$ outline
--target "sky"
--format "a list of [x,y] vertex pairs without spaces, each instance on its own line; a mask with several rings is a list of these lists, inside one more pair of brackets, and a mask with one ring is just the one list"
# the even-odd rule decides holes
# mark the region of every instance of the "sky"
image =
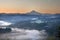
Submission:
[[0,13],[20,13],[31,12],[29,11],[35,10],[39,12],[46,13],[60,13],[60,0],[0,0]]

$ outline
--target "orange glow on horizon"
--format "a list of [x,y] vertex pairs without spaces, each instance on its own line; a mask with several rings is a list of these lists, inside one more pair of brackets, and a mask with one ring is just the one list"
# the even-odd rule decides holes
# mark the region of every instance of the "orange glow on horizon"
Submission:
[[24,13],[30,11],[26,9],[17,10],[15,9],[0,9],[0,13]]
[[11,13],[25,13],[29,12],[33,10],[36,10],[37,12],[44,13],[49,13],[47,14],[51,13],[50,14],[56,13],[60,13],[60,0],[0,0],[0,13],[8,13],[6,14]]
[[[0,13],[26,13],[31,11],[33,10],[27,9],[23,9],[19,10],[13,9],[0,9]],[[43,9],[40,10],[36,9],[37,12],[44,13],[52,13],[50,14],[55,13],[60,13],[60,10],[41,10]]]
[[41,13],[46,13],[51,14],[60,13],[60,10],[44,10],[40,9],[42,10],[36,10]]

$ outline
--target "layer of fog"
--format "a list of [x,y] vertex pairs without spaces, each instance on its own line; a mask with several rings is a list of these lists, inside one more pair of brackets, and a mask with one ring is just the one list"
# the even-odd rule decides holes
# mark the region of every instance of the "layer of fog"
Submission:
[[12,24],[12,23],[4,21],[1,21],[0,19],[0,26],[8,26]]
[[0,36],[0,38],[4,39],[5,38],[9,38],[11,40],[46,40],[46,39],[48,35],[46,31],[44,30],[39,31],[37,30],[32,30],[24,29],[12,28],[12,32],[10,33],[2,34],[2,36]]

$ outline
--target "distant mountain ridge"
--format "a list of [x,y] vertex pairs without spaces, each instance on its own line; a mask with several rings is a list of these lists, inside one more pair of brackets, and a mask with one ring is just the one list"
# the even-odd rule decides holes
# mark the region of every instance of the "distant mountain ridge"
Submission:
[[32,11],[24,13],[0,13],[0,15],[60,15],[60,13],[56,13],[52,14],[48,13],[41,13],[34,10],[32,10]]
[[33,10],[30,12],[25,14],[30,15],[38,15],[42,14],[34,10]]

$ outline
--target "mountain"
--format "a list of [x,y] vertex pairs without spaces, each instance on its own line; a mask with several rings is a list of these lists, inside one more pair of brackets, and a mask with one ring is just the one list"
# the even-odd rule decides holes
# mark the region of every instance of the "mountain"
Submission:
[[30,12],[25,14],[30,15],[42,15],[40,13],[34,10],[33,10]]

